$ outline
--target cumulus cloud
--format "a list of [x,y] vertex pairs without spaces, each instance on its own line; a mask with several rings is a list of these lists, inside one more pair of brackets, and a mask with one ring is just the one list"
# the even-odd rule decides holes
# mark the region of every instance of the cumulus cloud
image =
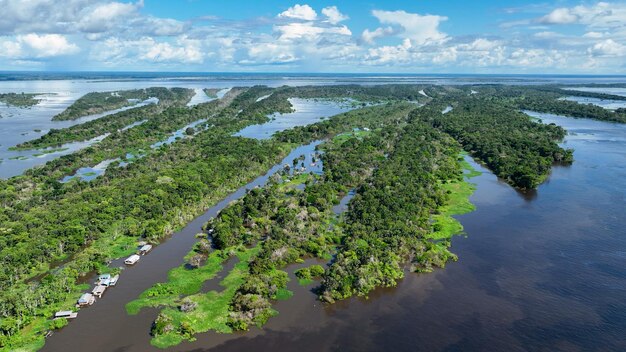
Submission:
[[[494,35],[482,35],[468,30],[464,36],[451,36],[442,31],[441,24],[448,19],[444,14],[418,14],[401,10],[393,11],[373,10],[372,14],[379,24],[354,35],[347,15],[331,4],[318,8],[302,3],[276,12],[273,16],[237,20],[222,18],[209,14],[185,20],[158,17],[146,14],[142,0],[66,0],[61,4],[54,0],[0,0],[0,67],[18,67],[22,65],[43,65],[47,62],[88,62],[86,69],[117,67],[136,69],[165,67],[192,70],[205,68],[232,70],[245,66],[268,67],[281,64],[283,69],[355,70],[360,67],[377,66],[371,70],[418,70],[422,68],[468,70],[544,70],[592,69],[599,70],[626,69],[623,63],[626,56],[626,3],[586,2],[578,6],[553,8],[546,4],[528,11],[514,11],[516,23],[510,22]],[[574,35],[571,28],[576,25],[579,31]],[[89,56],[70,56],[79,53]]]
[[38,59],[69,55],[79,52],[81,50],[74,44],[69,42],[63,35],[55,34],[46,34],[40,35],[33,33],[29,34],[16,36],[15,41],[6,40],[0,43],[0,47],[2,51],[1,55],[5,57],[17,59]]
[[135,14],[136,11],[143,6],[143,1],[136,3],[123,3],[115,2],[100,4],[94,7],[79,20],[78,27],[79,30],[89,33],[96,33],[108,31],[114,27],[119,21],[123,21],[128,17]]
[[626,25],[626,4],[622,3],[615,3],[599,2],[594,5],[589,6],[581,5],[569,8],[565,7],[556,9],[538,19],[539,23],[555,25],[572,24],[580,24],[595,27],[611,28],[616,27],[621,27]]
[[626,56],[626,46],[611,39],[607,39],[597,43],[588,49],[589,54],[593,56],[613,57]]
[[402,10],[398,11],[389,11],[375,10],[371,13],[378,19],[380,23],[398,27],[403,30],[399,34],[411,40],[415,44],[419,45],[431,42],[439,42],[447,39],[447,35],[439,31],[439,24],[448,18],[444,16],[432,15],[423,15],[412,13],[408,13]]
[[361,36],[361,40],[366,43],[369,44],[374,44],[375,40],[377,38],[389,36],[395,33],[394,29],[391,27],[386,27],[384,28],[380,27],[376,29],[372,31],[371,31],[367,29],[364,30]]
[[313,8],[306,4],[304,5],[296,4],[278,15],[279,18],[297,19],[302,20],[311,21],[317,19],[317,13]]
[[348,19],[349,19],[349,17],[341,13],[336,6],[330,6],[322,9],[322,14],[327,17],[327,21],[332,24],[335,25],[339,23]]
[[284,25],[278,25],[274,27],[275,31],[279,33],[279,39],[284,40],[290,40],[306,38],[312,40],[319,39],[320,36],[324,34],[349,36],[353,33],[346,26],[326,27],[318,26],[312,22],[294,22]]
[[548,14],[540,18],[538,22],[548,24],[569,24],[577,22],[579,19],[578,15],[574,13],[571,9],[565,8],[559,8],[554,10]]

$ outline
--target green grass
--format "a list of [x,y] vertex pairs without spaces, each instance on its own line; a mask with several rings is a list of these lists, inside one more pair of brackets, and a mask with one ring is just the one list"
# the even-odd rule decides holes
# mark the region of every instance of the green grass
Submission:
[[310,175],[308,172],[297,175],[297,176],[294,177],[292,176],[288,176],[284,177],[284,180],[288,179],[289,181],[288,182],[284,182],[280,184],[280,188],[282,189],[290,187],[294,187],[300,184],[302,184],[306,182]]
[[351,138],[356,138],[361,139],[366,136],[372,133],[372,131],[368,131],[360,130],[359,131],[355,131],[343,133],[336,135],[332,140],[333,143],[341,144]]
[[158,283],[142,293],[139,298],[130,302],[126,306],[127,313],[133,315],[138,314],[141,309],[145,307],[172,306],[176,303],[181,295],[190,295],[199,292],[204,282],[211,279],[217,275],[223,268],[222,263],[228,258],[222,251],[216,250],[209,255],[204,265],[195,269],[188,269],[184,264],[171,270],[168,274],[168,281],[165,283]]
[[448,183],[442,184],[443,189],[449,192],[449,197],[448,202],[444,206],[439,208],[439,214],[432,215],[433,225],[436,230],[431,233],[428,238],[439,240],[440,239],[448,239],[455,235],[459,234],[463,232],[463,227],[461,223],[452,216],[469,213],[475,210],[475,206],[468,200],[477,187],[468,180],[481,174],[482,173],[476,170],[466,161],[462,160],[460,163],[464,171],[464,179]]
[[285,288],[280,288],[276,293],[276,300],[287,300],[293,296],[294,294],[295,293]]
[[[193,336],[184,336],[178,332],[178,328],[183,322],[190,325],[194,333],[200,333],[212,330],[221,333],[232,333],[232,328],[227,323],[229,315],[229,305],[237,290],[243,283],[248,272],[249,260],[261,250],[259,246],[253,248],[240,251],[236,254],[240,261],[219,284],[225,288],[222,292],[211,291],[205,294],[201,293],[188,296],[187,298],[192,300],[198,304],[195,310],[188,312],[182,312],[175,308],[179,300],[178,298],[169,297],[169,300],[164,303],[170,307],[165,308],[161,313],[171,318],[175,328],[174,331],[161,335],[155,337],[151,340],[151,344],[159,348],[167,348],[178,344],[185,340],[196,340]],[[284,297],[287,293],[279,293]]]
[[315,280],[310,278],[306,278],[304,279],[298,278],[298,284],[302,286],[307,286],[312,284],[315,283]]
[[14,157],[10,157],[9,160],[26,160],[29,158],[25,156],[16,156]]

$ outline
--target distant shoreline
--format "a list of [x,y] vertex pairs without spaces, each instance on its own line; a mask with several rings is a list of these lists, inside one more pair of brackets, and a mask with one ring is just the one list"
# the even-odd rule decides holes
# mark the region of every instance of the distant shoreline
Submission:
[[270,78],[287,79],[308,78],[306,79],[351,78],[356,80],[385,79],[396,81],[403,78],[410,80],[417,79],[435,80],[439,78],[464,80],[465,79],[482,80],[525,81],[532,80],[565,81],[580,79],[587,80],[594,80],[601,79],[610,81],[606,83],[626,82],[626,75],[597,75],[575,74],[489,74],[467,73],[321,73],[299,72],[156,72],[144,71],[140,72],[134,71],[0,71],[0,81],[49,80],[126,80],[149,79],[179,79],[190,80],[213,79],[232,79],[236,80],[243,79],[266,79]]

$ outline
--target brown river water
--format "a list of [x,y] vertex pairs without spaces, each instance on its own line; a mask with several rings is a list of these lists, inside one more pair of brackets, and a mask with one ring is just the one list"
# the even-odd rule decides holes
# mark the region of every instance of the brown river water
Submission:
[[[550,178],[532,194],[521,194],[499,180],[486,169],[471,161],[483,174],[473,179],[478,189],[470,199],[477,207],[476,211],[458,217],[468,235],[454,237],[452,249],[460,260],[430,274],[407,274],[396,288],[375,290],[367,299],[357,298],[331,305],[320,304],[308,287],[299,286],[294,279],[289,284],[295,295],[290,300],[278,302],[275,307],[279,312],[264,328],[228,335],[213,333],[198,334],[195,342],[187,342],[166,351],[550,351],[625,351],[626,344],[626,125],[534,114],[547,123],[555,122],[572,132],[563,145],[575,149],[575,163],[569,167],[555,167]],[[153,284],[166,280],[168,270],[181,264],[202,224],[230,201],[244,194],[245,186],[198,218],[123,273],[117,286],[107,291],[104,297],[91,307],[81,310],[77,319],[47,339],[44,351],[159,351],[150,344],[150,325],[159,312],[155,309],[145,309],[135,316],[127,315],[123,306]],[[249,184],[248,188],[265,182],[265,176]],[[300,150],[294,152],[287,160],[302,154]],[[287,269],[292,272],[306,263]]]

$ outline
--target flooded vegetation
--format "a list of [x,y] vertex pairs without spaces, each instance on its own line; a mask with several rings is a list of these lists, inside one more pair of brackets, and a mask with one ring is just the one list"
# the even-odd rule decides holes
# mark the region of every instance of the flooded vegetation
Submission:
[[[444,348],[417,327],[429,320],[445,334],[464,337],[463,329],[448,326],[451,320],[463,326],[476,319],[486,326],[499,316],[510,329],[499,332],[511,342],[534,334],[514,327],[519,320],[538,327],[546,322],[527,313],[539,307],[538,292],[551,291],[556,304],[547,309],[558,321],[571,320],[574,312],[561,309],[574,301],[547,272],[521,265],[527,256],[564,265],[586,245],[572,238],[562,255],[547,255],[558,247],[546,210],[572,220],[567,229],[582,236],[592,224],[608,224],[601,240],[618,242],[619,209],[626,199],[623,193],[622,144],[626,142],[623,125],[598,120],[620,121],[622,111],[581,104],[563,98],[624,100],[617,93],[575,92],[554,86],[412,85],[269,87],[236,87],[165,89],[183,94],[166,105],[164,99],[101,116],[48,124],[59,129],[31,127],[34,135],[9,140],[0,168],[42,157],[46,164],[0,182],[2,237],[0,349],[60,350],[70,343],[78,349],[185,350],[200,348],[239,349],[254,346],[265,350],[287,333],[294,338],[280,349],[287,350],[307,339],[323,340],[326,335],[340,347],[367,330],[371,337],[365,350],[402,342],[373,332],[411,329],[434,349]],[[80,310],[75,323],[53,318],[55,313],[76,314],[75,305],[99,274],[119,274],[120,284]],[[596,199],[605,209],[593,219],[579,215],[591,209],[568,191],[582,187],[587,200]],[[615,253],[597,261],[607,283],[623,284],[613,271]],[[148,255],[120,271],[123,261],[138,250],[139,241],[154,246]],[[599,312],[616,303],[619,289],[601,292],[607,303],[595,302],[589,309]],[[545,110],[565,114],[578,105],[590,119],[575,119],[546,114]],[[72,100],[59,94],[57,107],[47,112],[48,119],[69,107]],[[511,233],[543,245],[520,250],[520,239],[509,237]],[[595,271],[575,261],[573,267],[589,279]],[[585,336],[573,333],[567,337],[579,346],[589,346]],[[615,320],[599,313],[598,324],[616,324]],[[594,186],[596,177],[611,183],[610,188]],[[476,332],[485,341],[494,341],[485,329]],[[520,276],[540,285],[520,286]],[[38,115],[45,99],[28,111]],[[585,287],[574,286],[579,295],[591,294]],[[381,322],[362,325],[377,313]],[[494,268],[513,273],[502,278]],[[617,346],[617,340],[607,339],[607,346]],[[458,310],[437,310],[450,304]],[[26,150],[29,143],[41,149]]]

